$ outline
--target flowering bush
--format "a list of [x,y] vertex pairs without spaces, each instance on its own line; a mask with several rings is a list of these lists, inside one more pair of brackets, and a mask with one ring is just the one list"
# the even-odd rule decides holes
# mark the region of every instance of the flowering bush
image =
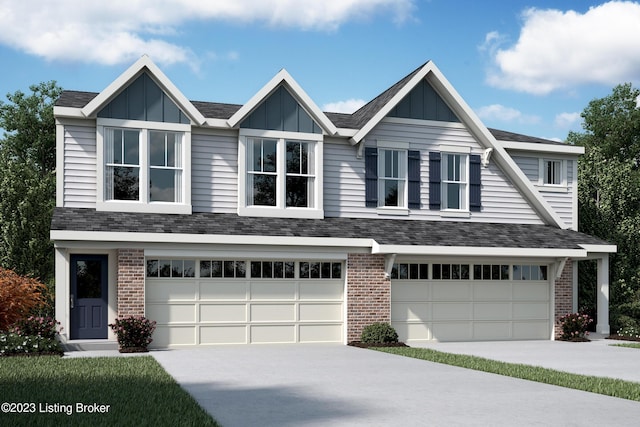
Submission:
[[62,355],[63,351],[59,342],[55,339],[34,335],[36,336],[29,335],[25,336],[12,332],[6,334],[0,334],[0,357],[5,356],[26,355],[51,354]]
[[626,326],[618,330],[617,335],[633,340],[640,340],[640,329]]
[[576,313],[571,313],[560,317],[559,321],[562,332],[561,339],[568,341],[582,341],[586,340],[589,333],[588,328],[593,321],[591,317],[586,314]]
[[9,331],[22,336],[36,336],[45,338],[54,339],[59,332],[60,331],[56,328],[61,324],[52,317],[43,317],[31,316],[25,319],[22,319],[13,324]]
[[121,352],[136,351],[146,351],[149,344],[153,341],[151,337],[156,327],[156,322],[148,319],[143,316],[130,316],[124,318],[116,319],[115,324],[109,324],[109,327],[113,330],[117,337]]

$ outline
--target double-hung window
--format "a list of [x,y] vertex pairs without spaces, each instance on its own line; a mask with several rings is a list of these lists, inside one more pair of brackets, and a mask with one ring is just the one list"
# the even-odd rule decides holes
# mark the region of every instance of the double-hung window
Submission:
[[558,160],[544,160],[543,185],[562,185],[562,161]]
[[137,130],[119,129],[108,129],[105,135],[105,200],[120,200],[135,201],[139,200],[140,190],[140,132]]
[[406,192],[407,184],[407,150],[379,149],[378,157],[379,163],[378,168],[379,174],[378,178],[379,188],[378,193],[382,196],[379,200],[379,206],[384,207],[406,207],[406,202],[407,196]]
[[186,171],[189,164],[185,140],[188,134],[185,125],[176,125],[184,130],[173,129],[163,124],[158,124],[159,129],[137,128],[117,126],[118,122],[110,119],[99,119],[98,142],[98,153],[99,175],[102,179],[102,183],[99,187],[97,206],[98,210],[117,210],[138,212],[191,213],[190,198],[187,186],[188,173]]
[[241,129],[239,163],[239,204],[238,211],[240,215],[257,216],[322,218],[321,169],[322,135],[287,132]]
[[442,210],[468,210],[468,180],[467,163],[468,155],[455,153],[442,153]]

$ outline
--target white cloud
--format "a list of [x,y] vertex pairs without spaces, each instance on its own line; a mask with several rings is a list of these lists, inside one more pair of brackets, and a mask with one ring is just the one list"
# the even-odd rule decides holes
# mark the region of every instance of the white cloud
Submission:
[[570,113],[564,112],[559,114],[555,118],[555,125],[560,128],[566,128],[564,129],[570,128],[574,125],[578,123],[582,120],[580,113],[576,112]]
[[[571,10],[565,12],[553,9],[527,9],[523,14],[523,25],[517,42],[509,48],[492,50],[491,54],[495,68],[489,72],[487,80],[492,86],[536,94],[546,94],[555,90],[567,89],[577,85],[593,83],[611,85],[637,79],[640,73],[640,42],[640,4],[634,2],[610,1],[581,13]],[[487,35],[485,43],[495,41],[497,37],[493,32]]]
[[476,113],[482,120],[491,120],[505,122],[512,122],[522,124],[535,124],[541,121],[540,117],[533,115],[526,115],[518,110],[498,104],[491,104],[493,105],[484,106],[476,109]]
[[339,101],[325,104],[322,106],[322,110],[328,112],[345,113],[350,114],[354,112],[367,103],[365,100],[359,99],[349,99],[344,101]]
[[[318,31],[333,31],[347,22],[383,13],[398,23],[410,18],[416,0],[218,0],[214,1],[192,0],[166,0],[149,5],[145,2],[126,0],[97,1],[77,0],[41,1],[37,6],[30,2],[6,0],[0,0],[0,43],[18,50],[50,60],[111,64],[131,62],[145,53],[161,64],[186,63],[197,66],[196,54],[186,47],[165,40],[177,34],[179,28],[188,22],[203,21],[219,21],[263,24],[273,28],[290,28]],[[237,58],[237,54],[232,54],[230,60]]]

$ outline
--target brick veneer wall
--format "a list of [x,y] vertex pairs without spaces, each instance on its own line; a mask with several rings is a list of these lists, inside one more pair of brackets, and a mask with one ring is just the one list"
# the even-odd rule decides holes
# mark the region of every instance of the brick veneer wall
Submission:
[[117,301],[118,313],[118,317],[133,315],[144,315],[145,306],[144,301],[145,268],[144,257],[144,251],[140,249],[118,249],[118,256]]
[[559,325],[558,320],[561,316],[565,315],[573,311],[573,260],[568,260],[565,264],[565,266],[559,279],[555,280],[555,311],[554,315],[555,321],[554,330],[556,339],[559,339],[561,335],[561,329]]
[[384,256],[367,254],[349,254],[347,260],[347,342],[359,340],[362,331],[365,326],[375,322],[390,322],[391,295],[390,280],[385,277],[384,268]]

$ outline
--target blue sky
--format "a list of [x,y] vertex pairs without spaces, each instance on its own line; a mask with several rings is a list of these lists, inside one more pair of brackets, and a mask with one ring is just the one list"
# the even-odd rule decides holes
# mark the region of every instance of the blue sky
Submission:
[[42,81],[55,80],[62,88],[99,92],[145,52],[189,99],[243,104],[282,68],[286,69],[320,107],[328,111],[349,111],[374,97],[426,61],[431,59],[487,126],[562,141],[570,130],[581,130],[579,114],[592,99],[608,95],[617,83],[631,82],[638,87],[640,71],[640,3],[612,1],[368,0],[216,0],[173,0],[138,2],[127,0],[96,1],[72,0],[20,2],[0,0],[0,94],[12,93]]

